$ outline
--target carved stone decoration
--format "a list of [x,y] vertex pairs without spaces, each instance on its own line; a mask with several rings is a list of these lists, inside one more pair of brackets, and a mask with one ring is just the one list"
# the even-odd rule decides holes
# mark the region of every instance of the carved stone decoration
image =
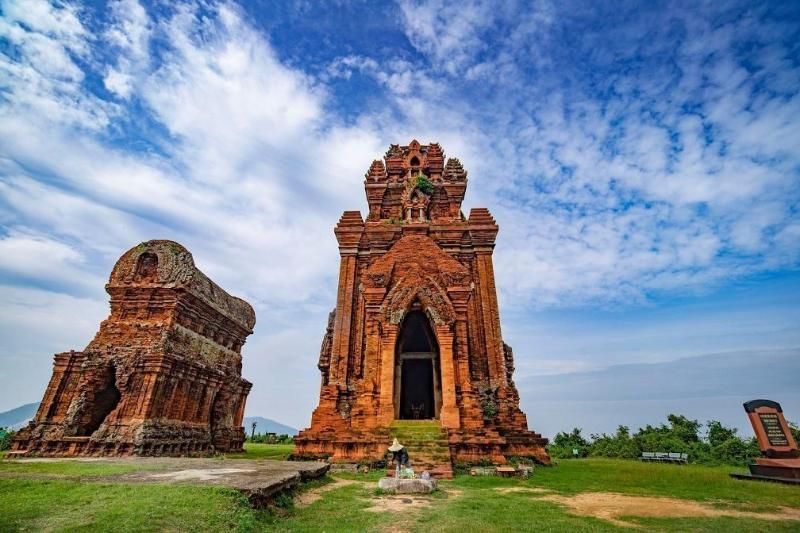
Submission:
[[336,313],[335,309],[329,312],[328,323],[321,347],[320,352],[318,367],[322,374],[322,378],[323,384],[326,384],[328,380],[332,345]]
[[250,304],[225,292],[197,268],[190,253],[180,244],[170,241],[156,240],[143,243],[126,252],[115,264],[106,288],[111,300],[111,312],[90,344],[81,352],[56,353],[53,374],[33,422],[19,432],[12,449],[18,454],[59,456],[94,455],[195,455],[242,450],[245,433],[242,424],[245,402],[252,384],[241,377],[241,348],[255,325],[255,314]]
[[418,187],[417,182],[420,177],[409,176],[407,180],[401,196],[401,203],[405,222],[425,222],[428,218],[428,210],[431,197]]
[[[513,381],[513,352],[502,340],[492,258],[498,228],[488,209],[474,208],[466,218],[461,211],[468,176],[458,158],[446,159],[439,144],[424,145],[414,140],[406,146],[391,145],[385,156],[385,165],[373,162],[364,183],[369,211],[365,221],[358,211],[345,211],[335,229],[341,260],[335,320],[329,321],[320,361],[322,376],[318,407],[313,412],[310,426],[296,437],[295,458],[325,457],[341,463],[380,460],[389,444],[394,420],[430,416],[446,435],[451,459],[442,471],[452,473],[453,462],[506,461],[511,456],[528,457],[545,464],[551,462],[544,447],[548,440],[529,430],[526,415],[519,409],[519,397]],[[424,175],[432,190],[420,191],[417,178]]]

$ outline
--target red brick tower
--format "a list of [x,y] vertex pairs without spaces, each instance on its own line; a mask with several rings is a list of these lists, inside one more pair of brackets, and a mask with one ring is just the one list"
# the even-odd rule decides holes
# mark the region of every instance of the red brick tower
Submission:
[[311,426],[296,437],[296,457],[328,456],[334,461],[368,461],[382,458],[400,420],[431,419],[440,427],[449,449],[450,462],[489,460],[501,464],[510,456],[525,456],[547,464],[546,439],[529,430],[512,377],[514,368],[511,348],[502,341],[492,259],[498,227],[486,208],[474,208],[466,219],[460,210],[467,184],[467,173],[456,158],[446,160],[439,144],[421,145],[415,139],[407,146],[391,145],[383,161],[374,161],[366,175],[365,186],[369,212],[365,222],[358,211],[345,211],[335,230],[341,256],[337,305],[331,313],[318,364],[322,377],[319,406],[313,412]]
[[245,436],[242,424],[244,408],[252,384],[242,378],[242,347],[255,324],[255,313],[248,303],[227,293],[196,268],[191,254],[177,242],[154,240],[139,244],[124,254],[115,265],[106,288],[111,298],[111,315],[101,323],[98,333],[84,350],[56,354],[52,377],[33,421],[18,433],[11,452],[16,455],[199,455],[222,451],[241,451]]

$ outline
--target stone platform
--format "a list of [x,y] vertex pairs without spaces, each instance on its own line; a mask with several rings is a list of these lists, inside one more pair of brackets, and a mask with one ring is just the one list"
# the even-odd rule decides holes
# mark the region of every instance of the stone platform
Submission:
[[757,475],[746,472],[730,473],[730,476],[734,478],[748,480],[772,482],[794,485],[800,485],[800,478],[775,477],[771,476]]
[[434,492],[437,488],[437,482],[433,479],[398,479],[387,477],[379,479],[378,487],[385,492],[395,494],[425,494]]
[[[269,503],[277,494],[294,488],[306,481],[322,477],[328,472],[330,464],[322,462],[299,462],[291,461],[188,458],[151,458],[130,457],[120,458],[47,459],[43,458],[19,459],[7,459],[2,462],[18,464],[50,462],[69,462],[128,466],[137,470],[122,474],[79,479],[109,483],[149,483],[218,486],[232,488],[246,496],[253,507],[262,507]],[[27,477],[25,472],[18,471],[9,475],[19,478]],[[48,478],[47,475],[35,474],[36,479]],[[63,475],[49,477],[64,479]]]

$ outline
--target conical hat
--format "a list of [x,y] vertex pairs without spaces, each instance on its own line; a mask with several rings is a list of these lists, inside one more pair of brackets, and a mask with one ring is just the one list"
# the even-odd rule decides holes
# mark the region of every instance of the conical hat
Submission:
[[397,438],[394,438],[394,440],[392,444],[388,449],[390,451],[395,452],[401,450],[403,447],[399,442]]

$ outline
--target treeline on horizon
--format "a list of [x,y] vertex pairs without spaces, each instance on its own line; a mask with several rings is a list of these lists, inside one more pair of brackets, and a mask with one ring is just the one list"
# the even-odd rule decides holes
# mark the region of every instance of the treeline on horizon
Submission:
[[246,436],[246,442],[266,444],[294,444],[294,437],[286,434],[264,433],[260,434],[256,433]]
[[[745,465],[753,458],[762,456],[756,437],[742,438],[737,433],[737,429],[724,426],[721,422],[714,420],[708,421],[705,426],[696,420],[689,419],[681,415],[670,414],[667,418],[667,423],[656,426],[647,425],[632,435],[628,426],[620,425],[614,435],[602,434],[591,434],[588,440],[583,436],[581,428],[575,428],[570,432],[559,432],[547,447],[551,457],[563,459],[576,457],[575,449],[578,457],[599,457],[633,459],[640,458],[643,452],[668,452],[688,454],[688,462],[692,463],[712,465]],[[790,427],[796,441],[800,442],[800,429],[798,425],[790,422]]]

